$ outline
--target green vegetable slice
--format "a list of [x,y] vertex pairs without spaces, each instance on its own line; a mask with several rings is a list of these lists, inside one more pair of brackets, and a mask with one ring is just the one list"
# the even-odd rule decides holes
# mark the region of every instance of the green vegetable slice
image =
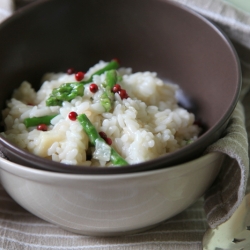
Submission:
[[[77,119],[80,123],[83,128],[83,129],[88,136],[91,144],[94,145],[96,144],[96,140],[101,140],[105,143],[106,142],[102,139],[94,126],[85,114],[81,114],[79,115],[78,115]],[[111,155],[110,159],[113,165],[121,166],[128,165],[128,164],[125,159],[122,158],[115,149],[111,147]]]
[[50,125],[51,124],[51,120],[55,117],[57,116],[57,114],[55,115],[51,115],[47,116],[37,117],[28,118],[24,119],[24,123],[27,128],[29,127],[36,126],[41,125],[39,124],[43,124]]

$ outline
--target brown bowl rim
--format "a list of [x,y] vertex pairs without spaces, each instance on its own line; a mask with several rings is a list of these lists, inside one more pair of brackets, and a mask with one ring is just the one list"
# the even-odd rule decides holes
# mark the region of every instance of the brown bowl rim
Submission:
[[[225,33],[208,19],[186,6],[172,1],[165,1],[167,4],[175,6],[183,10],[188,12],[207,24],[209,26],[224,40],[225,44],[230,50],[235,60],[237,67],[236,71],[238,82],[236,90],[230,106],[222,118],[212,127],[199,137],[197,141],[178,150],[145,162],[135,164],[126,166],[98,167],[93,167],[78,165],[70,165],[57,162],[37,156],[24,150],[20,149],[0,135],[0,143],[17,157],[25,159],[29,159],[30,162],[41,162],[43,167],[37,167],[37,169],[43,169],[49,171],[62,172],[60,173],[83,174],[103,175],[112,174],[121,174],[151,170],[168,167],[173,167],[182,163],[172,164],[170,163],[176,161],[182,153],[188,154],[199,148],[206,139],[208,137],[220,129],[227,123],[237,104],[239,99],[241,87],[241,71],[240,62],[236,51],[232,43]],[[0,24],[0,28],[6,25],[14,20],[38,7],[42,4],[49,2],[58,1],[56,0],[39,0],[31,3],[27,6],[25,6],[18,10],[11,16],[9,17]],[[35,166],[30,168],[36,168]]]

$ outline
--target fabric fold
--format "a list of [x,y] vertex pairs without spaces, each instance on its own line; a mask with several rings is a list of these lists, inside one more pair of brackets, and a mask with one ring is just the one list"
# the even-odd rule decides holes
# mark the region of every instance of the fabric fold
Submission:
[[247,183],[249,168],[247,133],[245,128],[244,109],[241,103],[238,104],[230,119],[228,126],[223,137],[207,149],[207,152],[212,152],[216,151],[224,153],[228,156],[224,162],[222,168],[218,177],[211,188],[205,193],[205,203],[204,207],[210,227],[214,228],[229,219],[237,208],[238,208],[244,197]]

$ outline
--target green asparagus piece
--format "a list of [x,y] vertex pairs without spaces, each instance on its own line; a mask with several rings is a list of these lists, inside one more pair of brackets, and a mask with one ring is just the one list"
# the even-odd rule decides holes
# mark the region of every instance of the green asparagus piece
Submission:
[[86,115],[87,114],[81,114],[77,116],[77,120],[79,121],[85,132],[88,136],[91,144],[94,145],[95,145],[95,143],[96,139],[102,139],[104,141],[101,137],[98,132],[94,126],[91,122]]
[[[83,96],[84,92],[84,85],[89,83],[93,81],[94,74],[95,75],[100,75],[110,70],[119,68],[119,63],[115,60],[110,61],[106,66],[92,74],[90,78],[88,80],[77,82],[67,83],[63,84],[59,87],[54,89],[53,90],[50,96],[46,101],[46,105],[49,106],[61,106],[63,101],[70,101],[76,97],[77,96]],[[103,102],[107,101],[105,97]]]
[[116,70],[110,70],[106,72],[105,81],[103,84],[104,89],[104,93],[102,94],[100,98],[101,104],[104,108],[106,112],[108,112],[112,109],[114,98],[114,94],[112,91],[113,86],[117,83],[118,78]]
[[118,76],[118,80],[117,78],[118,82],[121,82],[123,80],[123,76],[119,75]]
[[123,165],[128,165],[128,164],[125,159],[122,158],[117,152],[118,151],[115,151],[111,146],[111,161],[114,165],[125,166]]
[[71,83],[67,83],[63,84],[57,88],[53,89],[53,90],[50,96],[46,101],[46,106],[61,106],[63,101],[70,101],[76,97],[79,96],[83,96],[84,94],[84,85],[81,83],[77,82],[73,82]]
[[[96,140],[101,140],[104,142],[105,142],[100,136],[99,134],[94,126],[85,114],[79,114],[77,118],[83,128],[85,132],[88,136],[91,144],[95,146]],[[111,159],[110,159],[113,164],[116,165],[122,166],[123,165],[128,165],[128,163],[120,156],[116,150],[111,147],[110,146],[111,150]]]
[[107,113],[108,112],[112,109],[112,106],[111,101],[106,92],[105,92],[100,96],[100,100],[101,104]]
[[107,90],[111,91],[113,87],[117,82],[118,78],[116,70],[110,70],[106,72],[105,81],[103,84],[103,87]]
[[187,145],[188,145],[194,142],[194,140],[192,139],[190,139],[186,141]]
[[55,115],[51,115],[47,116],[37,117],[28,118],[24,119],[24,123],[27,128],[30,127],[34,126],[38,126],[39,124],[43,124],[50,125],[51,120],[56,116],[57,116],[57,114]]
[[115,60],[113,60],[106,65],[106,66],[92,74],[88,80],[82,81],[80,82],[84,84],[84,85],[89,83],[93,81],[94,74],[95,75],[100,75],[106,72],[107,71],[115,69],[118,69],[119,67],[119,63]]

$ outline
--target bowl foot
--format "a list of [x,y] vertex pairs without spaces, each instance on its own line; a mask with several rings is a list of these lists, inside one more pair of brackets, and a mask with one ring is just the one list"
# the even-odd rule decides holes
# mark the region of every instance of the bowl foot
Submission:
[[148,226],[142,228],[134,229],[123,230],[119,229],[116,230],[112,229],[109,231],[108,229],[101,231],[103,230],[93,230],[77,229],[72,228],[63,226],[60,226],[60,228],[73,233],[82,235],[98,237],[110,237],[121,236],[139,233],[149,230],[156,227],[162,223],[164,222],[158,222],[158,223]]

